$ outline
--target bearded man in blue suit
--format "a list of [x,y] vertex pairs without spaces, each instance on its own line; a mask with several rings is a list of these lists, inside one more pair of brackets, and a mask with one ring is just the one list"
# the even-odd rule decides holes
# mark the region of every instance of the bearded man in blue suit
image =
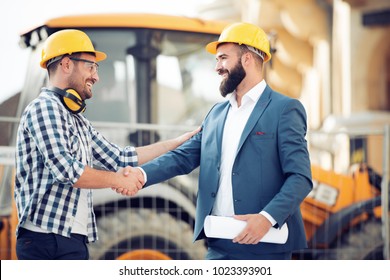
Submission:
[[[300,210],[300,204],[312,188],[310,161],[305,138],[307,127],[305,109],[299,101],[276,92],[267,85],[263,77],[263,64],[271,58],[269,42],[264,31],[255,25],[244,23],[236,23],[226,27],[217,41],[207,45],[205,49],[216,56],[216,71],[223,79],[219,88],[223,97],[230,95],[227,101],[214,105],[204,120],[200,132],[176,149],[140,167],[146,174],[147,182],[145,186],[149,186],[178,175],[187,174],[199,166],[199,184],[194,232],[194,241],[206,238],[208,246],[207,259],[292,259],[292,251],[306,248],[307,244],[303,222]],[[247,223],[245,227],[234,239],[207,238],[204,231],[204,222],[207,215],[232,216]],[[281,228],[286,222],[289,230],[286,243],[282,244],[259,242],[271,227]]]

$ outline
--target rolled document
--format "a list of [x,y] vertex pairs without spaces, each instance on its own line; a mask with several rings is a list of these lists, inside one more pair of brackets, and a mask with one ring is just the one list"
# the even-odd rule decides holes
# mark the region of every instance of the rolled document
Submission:
[[[238,220],[232,217],[214,216],[210,215],[206,217],[204,225],[204,230],[207,237],[216,238],[229,239],[233,239],[244,229],[246,225],[245,221]],[[288,236],[288,228],[286,222],[280,229],[278,228],[271,227],[267,234],[259,241],[262,242],[282,244],[286,243]]]

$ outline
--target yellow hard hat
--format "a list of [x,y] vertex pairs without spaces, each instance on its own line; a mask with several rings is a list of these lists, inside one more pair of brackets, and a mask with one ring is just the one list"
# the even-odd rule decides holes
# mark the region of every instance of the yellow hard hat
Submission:
[[48,61],[54,58],[59,57],[66,54],[71,54],[77,52],[88,52],[95,53],[96,57],[96,61],[100,61],[104,60],[107,56],[105,53],[95,50],[93,45],[88,35],[83,32],[79,30],[73,29],[66,29],[54,33],[48,37],[46,41],[42,50],[40,66],[46,69]]
[[211,53],[216,55],[218,44],[223,43],[233,43],[244,44],[248,46],[253,47],[265,53],[264,62],[271,60],[270,45],[268,38],[266,34],[262,29],[255,25],[248,23],[233,23],[224,28],[218,40],[207,44],[206,50]]

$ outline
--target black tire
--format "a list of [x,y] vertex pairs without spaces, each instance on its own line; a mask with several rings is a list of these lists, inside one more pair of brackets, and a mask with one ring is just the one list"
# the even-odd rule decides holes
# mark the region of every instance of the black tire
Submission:
[[162,253],[172,259],[189,259],[191,260],[204,259],[206,251],[203,241],[192,242],[193,234],[192,228],[186,223],[180,220],[175,219],[170,215],[166,213],[158,213],[154,210],[150,209],[124,209],[110,215],[98,218],[98,232],[99,240],[89,246],[90,255],[90,259],[116,259],[125,254],[131,251],[138,250],[154,250]]

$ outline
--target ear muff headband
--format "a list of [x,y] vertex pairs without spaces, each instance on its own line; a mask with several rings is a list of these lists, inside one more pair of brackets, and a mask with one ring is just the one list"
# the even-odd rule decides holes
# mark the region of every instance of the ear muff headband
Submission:
[[56,87],[49,87],[51,88],[46,89],[55,93],[60,96],[60,99],[64,106],[71,112],[75,114],[86,111],[85,110],[86,106],[85,102],[81,99],[80,95],[73,89],[65,89],[63,90]]

